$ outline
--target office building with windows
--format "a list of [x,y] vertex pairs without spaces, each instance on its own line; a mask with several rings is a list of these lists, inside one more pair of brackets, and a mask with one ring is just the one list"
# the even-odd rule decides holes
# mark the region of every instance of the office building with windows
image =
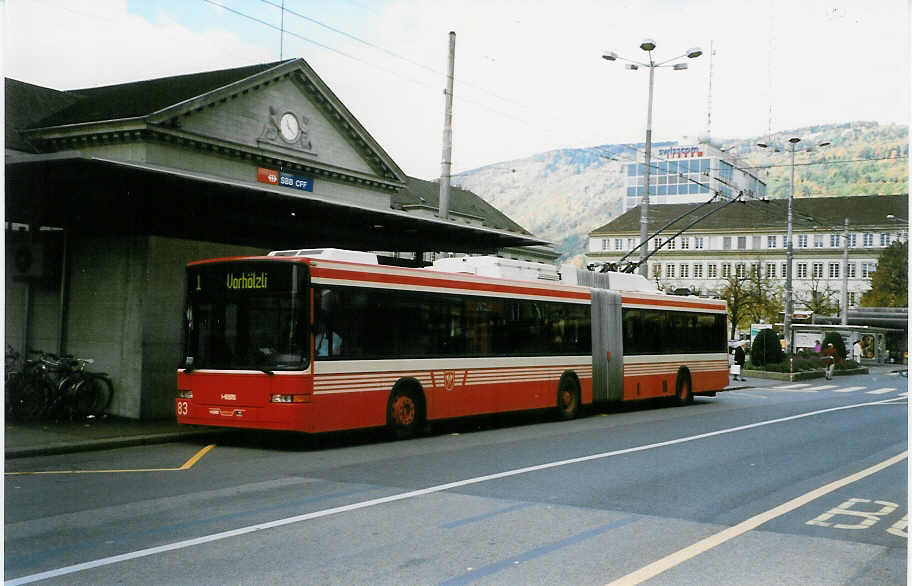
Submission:
[[[732,197],[743,191],[746,197],[754,199],[764,199],[766,195],[766,184],[756,176],[737,158],[708,143],[704,143],[692,146],[663,146],[654,150],[650,166],[650,204],[706,202],[717,192],[727,197]],[[639,204],[645,190],[645,163],[629,163],[624,165],[625,183],[624,211],[631,209]]]
[[[787,200],[712,203],[691,214],[685,213],[696,204],[659,205],[650,207],[649,224],[650,234],[679,215],[684,216],[649,241],[648,275],[664,290],[688,289],[703,295],[711,295],[721,290],[729,279],[759,275],[770,286],[782,286],[786,275],[786,227]],[[793,200],[793,296],[795,310],[801,310],[814,295],[822,295],[835,302],[841,299],[844,273],[848,278],[848,306],[853,308],[868,289],[881,252],[893,242],[908,240],[908,194],[895,195],[811,198]],[[640,210],[633,208],[611,222],[590,232],[587,262],[596,264],[617,262],[630,252],[628,260],[638,261]],[[848,262],[843,262],[844,242],[848,244]],[[844,221],[849,220],[848,238],[844,239]],[[689,227],[711,209],[715,212]]]

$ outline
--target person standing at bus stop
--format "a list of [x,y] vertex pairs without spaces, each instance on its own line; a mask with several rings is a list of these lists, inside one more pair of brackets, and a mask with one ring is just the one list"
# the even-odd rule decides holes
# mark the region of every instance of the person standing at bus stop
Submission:
[[733,360],[734,364],[738,366],[737,372],[734,376],[734,380],[746,381],[743,375],[743,371],[746,360],[744,349],[745,342],[741,341],[735,348],[734,353],[734,358]]

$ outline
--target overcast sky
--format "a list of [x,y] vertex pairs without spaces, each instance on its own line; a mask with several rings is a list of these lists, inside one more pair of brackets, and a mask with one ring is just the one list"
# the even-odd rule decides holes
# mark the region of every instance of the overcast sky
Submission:
[[[863,120],[908,124],[910,77],[908,0],[592,0],[476,0],[285,0],[284,44],[280,43],[281,0],[5,0],[3,75],[56,89],[73,89],[273,61],[302,56],[409,175],[432,179],[440,174],[445,80],[449,30],[456,32],[453,173],[557,148],[644,141],[649,70],[628,71],[621,62],[600,59],[606,49],[640,62],[649,58],[638,46],[645,37],[656,40],[655,61],[688,62],[689,70],[656,69],[653,137],[657,142],[711,134],[714,138],[743,138],[815,124]],[[697,59],[672,59],[696,45],[705,52]]]

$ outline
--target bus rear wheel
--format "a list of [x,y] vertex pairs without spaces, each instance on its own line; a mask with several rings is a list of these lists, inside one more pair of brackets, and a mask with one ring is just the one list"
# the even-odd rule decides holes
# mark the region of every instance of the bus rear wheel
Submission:
[[688,404],[693,402],[692,386],[690,376],[685,372],[679,372],[676,383],[676,399],[679,405]]
[[387,411],[387,426],[394,439],[403,439],[414,436],[420,428],[423,418],[422,404],[414,391],[407,389],[395,389],[389,399]]
[[569,420],[577,417],[580,409],[580,391],[578,383],[571,376],[565,376],[560,381],[557,393],[557,415],[560,420]]

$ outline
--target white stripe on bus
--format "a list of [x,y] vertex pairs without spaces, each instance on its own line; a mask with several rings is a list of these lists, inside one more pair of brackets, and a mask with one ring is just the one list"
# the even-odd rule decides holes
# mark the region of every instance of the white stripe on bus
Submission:
[[[541,295],[533,293],[513,292],[506,292],[484,289],[480,290],[448,287],[444,286],[432,286],[366,281],[357,281],[344,279],[324,278],[316,278],[311,281],[315,284],[361,287],[367,287],[374,289],[414,291],[447,294],[453,294],[506,299],[519,299],[590,305],[592,299],[549,295]],[[526,289],[531,289],[524,284],[511,284],[510,287],[521,286]],[[552,289],[541,289],[541,291],[555,291]]]

